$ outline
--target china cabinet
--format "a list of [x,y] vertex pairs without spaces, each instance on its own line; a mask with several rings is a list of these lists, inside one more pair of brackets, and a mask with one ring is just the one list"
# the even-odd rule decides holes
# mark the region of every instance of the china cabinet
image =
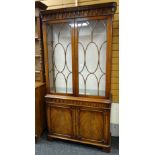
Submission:
[[46,96],[45,94],[48,130],[48,139],[51,140],[55,138],[99,146],[103,148],[103,150],[109,152],[111,147],[110,136],[110,119],[111,99],[110,95],[111,77],[111,51],[112,29],[112,21],[116,8],[116,3],[108,3],[86,6],[82,6],[76,7],[42,11],[41,13],[43,24],[44,59],[45,64],[46,84]]
[[40,16],[40,12],[41,10],[45,10],[47,7],[47,6],[39,1],[36,1],[35,4],[35,81],[44,82],[44,75],[43,60],[43,50],[42,35],[41,21]]
[[43,62],[43,51],[42,34],[41,22],[40,15],[40,11],[43,10],[44,10],[48,7],[42,3],[38,1],[36,1],[35,4],[35,136],[36,140],[40,137],[44,130],[46,126],[46,122],[45,105],[44,101],[45,89],[46,88],[45,85],[44,75]]

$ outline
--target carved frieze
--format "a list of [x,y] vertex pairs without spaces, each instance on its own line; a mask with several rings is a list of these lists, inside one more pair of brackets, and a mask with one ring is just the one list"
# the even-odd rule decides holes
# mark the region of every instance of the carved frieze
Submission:
[[83,6],[68,8],[64,8],[60,9],[50,10],[42,11],[41,13],[42,19],[43,21],[56,20],[70,19],[75,18],[89,17],[98,16],[108,15],[113,14],[115,13],[117,4],[114,2],[110,3],[97,4],[92,6]]
[[83,106],[84,107],[97,108],[110,109],[111,105],[109,104],[104,104],[104,101],[103,103],[89,102],[74,100],[57,99],[53,98],[48,98],[46,99],[46,103],[48,106],[52,106],[52,104],[62,105],[69,106],[81,106],[79,107]]

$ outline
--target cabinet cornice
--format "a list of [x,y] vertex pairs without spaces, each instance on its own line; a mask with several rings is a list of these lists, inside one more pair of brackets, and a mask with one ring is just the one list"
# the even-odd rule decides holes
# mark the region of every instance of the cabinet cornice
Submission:
[[75,18],[89,17],[98,16],[110,15],[115,13],[117,7],[117,3],[116,2],[113,2],[109,3],[104,3],[93,5],[82,6],[66,8],[57,9],[51,10],[41,11],[42,20],[44,21],[55,20],[59,20]]

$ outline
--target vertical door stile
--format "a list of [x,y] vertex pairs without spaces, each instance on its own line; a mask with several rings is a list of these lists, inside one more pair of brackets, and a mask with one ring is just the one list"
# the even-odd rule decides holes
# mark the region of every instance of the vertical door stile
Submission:
[[112,47],[111,43],[112,45],[112,25],[111,27],[112,23],[112,20],[110,16],[109,16],[107,20],[107,49],[106,54],[107,52],[106,61],[106,98],[109,98],[110,94],[111,84],[111,65],[112,59],[111,57]]
[[76,108],[72,107],[72,118],[73,122],[72,120],[73,132],[73,138],[76,138]]
[[48,54],[47,39],[47,31],[46,24],[47,23],[43,22],[43,42],[44,46],[43,44],[44,48],[44,56],[45,68],[46,82],[46,92],[50,92],[49,83],[49,77],[48,62]]
[[[78,92],[77,94],[78,90],[78,67],[77,69],[78,65],[78,61],[77,57],[78,59],[77,50],[77,35],[76,22],[74,18],[73,23],[70,24],[74,26],[71,27],[72,35],[71,43],[72,45],[72,68],[73,84],[73,95],[76,96],[77,96]],[[74,109],[73,112],[73,133],[74,133],[73,135],[76,139],[77,137],[77,126],[78,128],[77,123],[77,108],[72,108]]]
[[75,40],[74,35],[75,37],[74,32],[75,34],[74,30],[74,26],[72,25],[74,25],[74,21],[72,22],[71,23],[72,27],[71,25],[71,39],[72,53],[72,78],[73,76],[72,81],[73,91],[73,95],[75,95],[75,64],[74,60],[75,54]]
[[[75,59],[75,21],[74,19],[71,23],[72,27],[71,25],[71,38],[72,52],[72,78],[73,76],[72,80],[73,92],[74,97],[76,93],[76,79],[75,66],[75,62],[76,64]],[[73,108],[72,106],[73,114],[72,116],[73,122],[72,126],[73,124],[73,138],[76,138],[76,108]]]
[[104,110],[104,144],[108,144],[110,141],[110,112],[106,110]]
[[75,127],[75,138],[78,139],[79,139],[79,107],[76,107],[75,109],[75,113],[74,118],[75,116],[75,123],[74,121]]
[[79,94],[79,83],[78,79],[79,81],[78,74],[78,31],[77,22],[75,18],[74,23],[74,36],[75,40],[74,45],[75,53],[74,62],[75,68],[74,69],[75,73],[74,71],[75,75],[74,74],[75,77],[75,81],[74,85],[75,89],[75,96],[78,96]]
[[79,114],[80,116],[80,111],[79,107],[77,107],[76,112],[76,134],[78,139],[80,139],[80,131],[79,133],[80,129],[80,119],[79,121],[80,117]]

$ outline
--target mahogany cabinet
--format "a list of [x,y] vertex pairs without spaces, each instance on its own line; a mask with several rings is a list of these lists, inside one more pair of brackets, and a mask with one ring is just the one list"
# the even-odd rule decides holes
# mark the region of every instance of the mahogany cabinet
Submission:
[[45,106],[44,98],[45,92],[45,80],[44,76],[43,59],[43,49],[42,34],[41,21],[40,16],[40,12],[41,10],[45,10],[47,7],[46,5],[38,1],[36,1],[35,4],[35,138],[36,140],[40,137],[43,132],[43,131],[46,127],[46,123]]
[[39,1],[35,1],[35,81],[40,82],[44,82],[45,80],[44,76],[43,57],[43,47],[42,34],[42,30],[41,25],[42,25],[40,17],[40,12],[41,10],[45,10],[47,7],[47,6]]
[[38,140],[45,129],[46,127],[46,109],[45,105],[44,98],[46,91],[45,83],[37,82],[35,82],[35,138],[37,143],[37,139]]
[[44,56],[46,80],[46,94],[45,98],[46,104],[47,121],[48,129],[48,138],[51,139],[56,138],[94,145],[102,147],[105,151],[109,152],[111,147],[110,138],[111,140],[110,131],[110,119],[111,99],[110,95],[111,79],[111,52],[112,30],[112,21],[116,8],[116,3],[108,3],[86,6],[82,6],[76,7],[42,11],[41,13],[43,25]]

